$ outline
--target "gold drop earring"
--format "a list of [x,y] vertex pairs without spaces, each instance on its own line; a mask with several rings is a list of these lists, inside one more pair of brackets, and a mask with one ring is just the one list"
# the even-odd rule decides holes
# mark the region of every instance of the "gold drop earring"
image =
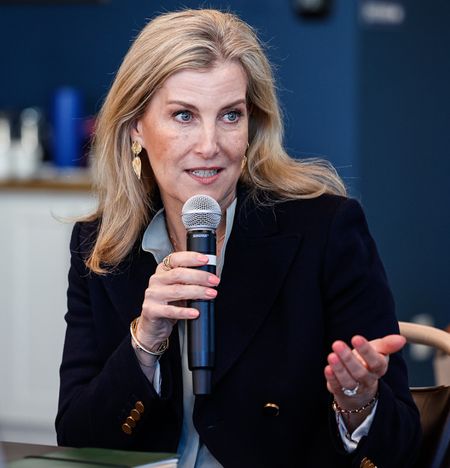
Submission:
[[248,141],[246,151],[242,159],[241,164],[241,170],[245,170],[244,169],[247,163],[247,158],[246,153],[250,145]]
[[142,146],[139,142],[135,140],[132,143],[131,149],[134,156],[133,160],[132,161],[132,167],[135,174],[139,181],[141,178],[141,171],[142,165],[141,160],[139,156],[142,150]]

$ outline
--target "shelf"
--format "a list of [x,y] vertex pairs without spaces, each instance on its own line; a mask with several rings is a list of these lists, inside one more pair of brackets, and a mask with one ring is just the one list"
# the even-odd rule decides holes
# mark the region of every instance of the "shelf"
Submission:
[[92,190],[92,181],[88,171],[75,171],[71,172],[55,173],[30,179],[14,179],[0,180],[0,192],[9,190],[34,191],[66,191],[89,192]]

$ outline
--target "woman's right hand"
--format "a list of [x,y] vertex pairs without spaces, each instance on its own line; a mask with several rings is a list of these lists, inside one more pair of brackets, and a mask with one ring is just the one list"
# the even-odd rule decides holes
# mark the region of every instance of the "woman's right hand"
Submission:
[[146,290],[141,314],[136,332],[139,342],[148,349],[156,350],[161,343],[170,336],[173,327],[177,320],[186,319],[194,319],[198,317],[198,311],[193,308],[185,307],[185,300],[206,299],[214,299],[218,293],[214,288],[221,282],[215,274],[192,268],[208,264],[208,257],[199,253],[190,251],[181,251],[170,254],[170,270],[166,268],[163,263],[159,264],[154,274],[150,277],[149,284]]

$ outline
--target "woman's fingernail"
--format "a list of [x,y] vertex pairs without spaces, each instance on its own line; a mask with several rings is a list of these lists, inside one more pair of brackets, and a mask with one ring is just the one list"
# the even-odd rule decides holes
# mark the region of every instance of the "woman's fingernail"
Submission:
[[198,255],[197,259],[199,259],[197,260],[203,263],[207,262],[209,259],[209,257],[205,255]]
[[213,275],[210,275],[208,278],[208,282],[214,285],[218,285],[220,281],[220,280],[217,276]]
[[217,293],[217,291],[213,289],[207,289],[206,291],[206,295],[210,297],[216,297]]

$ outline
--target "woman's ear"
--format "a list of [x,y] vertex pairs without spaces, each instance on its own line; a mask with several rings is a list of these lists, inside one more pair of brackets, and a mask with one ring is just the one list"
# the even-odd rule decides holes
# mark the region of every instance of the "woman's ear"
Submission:
[[143,146],[142,134],[141,129],[141,124],[140,120],[138,120],[133,123],[130,133],[130,136],[133,141],[137,141],[138,142]]

